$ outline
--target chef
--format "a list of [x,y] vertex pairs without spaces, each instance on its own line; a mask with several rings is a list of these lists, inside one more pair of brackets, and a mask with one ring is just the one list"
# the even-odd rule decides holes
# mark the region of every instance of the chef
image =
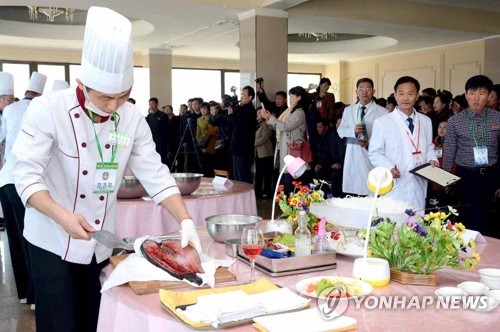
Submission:
[[15,161],[12,155],[11,150],[14,143],[19,132],[23,117],[31,101],[41,95],[44,89],[47,77],[37,72],[33,72],[31,77],[23,99],[17,102],[11,104],[4,109],[2,116],[2,128],[0,134],[0,142],[5,141],[5,163],[0,171],[0,199],[5,216],[6,223],[12,262],[18,295],[21,303],[31,304],[34,309],[34,292],[30,266],[31,266],[28,250],[26,245],[26,241],[23,236],[25,208],[20,199],[15,187],[12,173],[12,169]]
[[388,113],[388,110],[376,104],[372,99],[375,92],[373,82],[370,78],[360,78],[356,84],[356,94],[359,100],[355,105],[347,107],[344,112],[341,123],[338,129],[339,137],[347,139],[346,155],[344,161],[342,191],[347,194],[353,194],[362,196],[370,194],[367,184],[368,174],[373,167],[368,157],[368,147],[372,132],[373,122],[379,117]]
[[[174,180],[156,152],[148,125],[135,105],[127,103],[133,84],[133,60],[130,20],[107,8],[91,7],[88,12],[84,37],[80,79],[76,89],[59,90],[36,99],[30,105],[23,120],[20,133],[12,150],[16,158],[14,173],[16,188],[26,208],[24,236],[27,240],[32,260],[36,302],[36,331],[95,331],[99,312],[100,288],[99,275],[112,251],[93,240],[89,234],[97,230],[115,231],[117,190],[127,164],[155,202],[161,205],[181,224],[182,246],[186,246],[190,240],[196,250],[201,251],[200,240],[193,221],[189,216]],[[149,220],[136,220],[143,223]]]
[[432,124],[428,117],[415,111],[413,107],[419,96],[420,83],[413,77],[405,76],[398,79],[394,87],[396,100],[398,105],[394,111],[375,120],[368,155],[370,160],[374,167],[385,167],[391,170],[395,181],[393,190],[386,195],[392,198],[404,202],[418,209],[424,209],[427,190],[427,181],[409,172],[416,167],[428,163],[435,167],[439,166],[432,141]]

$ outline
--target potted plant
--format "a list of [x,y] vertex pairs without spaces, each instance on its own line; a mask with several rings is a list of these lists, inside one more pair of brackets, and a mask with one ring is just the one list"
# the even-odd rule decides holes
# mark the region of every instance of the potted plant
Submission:
[[368,252],[370,256],[386,259],[391,267],[391,279],[403,283],[436,285],[436,279],[432,272],[444,268],[473,269],[480,259],[479,254],[475,253],[475,241],[471,239],[466,241],[461,237],[465,232],[465,227],[460,223],[452,223],[449,216],[458,215],[453,208],[448,207],[448,212],[431,212],[423,216],[417,215],[415,211],[405,210],[408,219],[399,227],[389,219],[378,218],[373,220],[368,247]]

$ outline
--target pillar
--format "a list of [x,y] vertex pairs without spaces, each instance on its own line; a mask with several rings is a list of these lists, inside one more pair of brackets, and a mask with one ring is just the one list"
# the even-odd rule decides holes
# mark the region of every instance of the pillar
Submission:
[[494,83],[500,83],[500,36],[495,36],[497,37],[485,38],[484,71],[484,75],[488,76]]
[[172,51],[165,49],[150,49],[148,57],[150,77],[150,97],[157,97],[159,100],[159,107],[169,104],[172,104]]

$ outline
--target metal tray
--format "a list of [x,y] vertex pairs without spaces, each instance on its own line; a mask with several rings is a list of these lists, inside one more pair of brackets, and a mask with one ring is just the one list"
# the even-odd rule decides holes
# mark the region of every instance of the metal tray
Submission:
[[[255,269],[267,275],[272,277],[276,277],[292,275],[311,272],[327,270],[335,269],[337,267],[337,263],[330,264],[321,266],[309,267],[305,268],[286,271],[276,272],[270,270],[256,263]],[[238,254],[237,259],[250,265],[248,258],[242,255]]]
[[[276,259],[272,259],[262,256],[258,256],[256,260],[256,267],[261,267],[273,273],[280,273],[290,271],[304,270],[319,267],[331,266],[336,265],[336,252],[329,252],[305,256]],[[241,251],[240,246],[238,246],[238,258],[242,257],[248,260]]]

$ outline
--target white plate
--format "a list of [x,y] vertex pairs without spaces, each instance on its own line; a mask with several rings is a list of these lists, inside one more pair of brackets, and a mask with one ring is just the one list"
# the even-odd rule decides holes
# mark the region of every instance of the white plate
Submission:
[[369,294],[373,291],[373,286],[368,283],[367,282],[352,278],[337,276],[320,276],[316,277],[313,277],[301,280],[295,284],[295,288],[298,292],[306,296],[314,298],[319,298],[315,291],[310,293],[306,291],[308,285],[310,284],[319,282],[322,279],[328,279],[334,281],[342,281],[346,282],[359,284],[362,288],[361,293],[356,296],[352,296],[348,298],[342,298],[345,299],[353,299],[353,298],[365,296]]

